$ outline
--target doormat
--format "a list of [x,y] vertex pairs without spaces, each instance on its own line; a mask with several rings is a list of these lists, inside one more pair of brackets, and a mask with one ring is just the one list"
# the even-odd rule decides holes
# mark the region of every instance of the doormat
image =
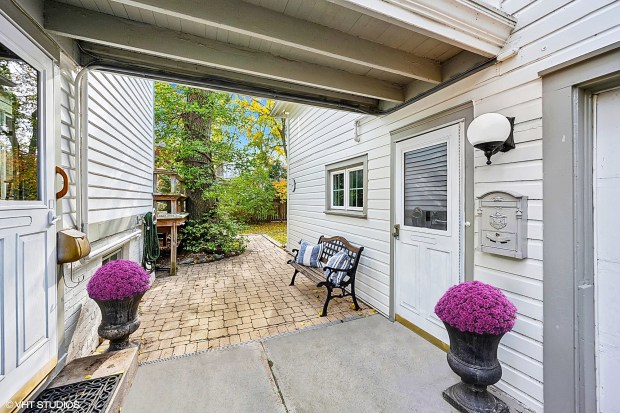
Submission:
[[39,394],[37,398],[28,402],[28,407],[24,412],[32,413],[104,413],[113,395],[122,375],[117,373],[116,375],[106,376],[48,389]]

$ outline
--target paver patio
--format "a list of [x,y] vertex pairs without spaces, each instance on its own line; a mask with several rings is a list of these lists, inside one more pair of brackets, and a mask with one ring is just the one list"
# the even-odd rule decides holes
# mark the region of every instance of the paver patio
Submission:
[[259,235],[250,235],[248,248],[242,255],[211,263],[178,267],[178,276],[157,278],[152,287],[144,296],[140,308],[141,326],[131,339],[141,341],[140,362],[156,360],[191,353],[266,337],[307,327],[370,314],[375,311],[360,302],[362,309],[358,311],[353,310],[350,298],[331,300],[327,317],[319,317],[326,294],[323,288],[318,289],[311,281],[302,276],[297,277],[295,286],[288,286],[293,270],[286,263],[290,256],[266,237]]

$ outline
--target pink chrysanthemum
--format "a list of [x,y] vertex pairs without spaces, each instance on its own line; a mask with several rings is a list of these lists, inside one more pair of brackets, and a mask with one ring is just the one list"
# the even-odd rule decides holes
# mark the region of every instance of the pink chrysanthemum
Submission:
[[93,299],[102,301],[107,300],[121,300],[144,293],[150,288],[150,275],[138,264],[128,260],[115,260],[106,264],[98,269],[88,283],[87,288],[88,295]]
[[463,332],[473,332],[479,334],[486,334],[499,335],[511,331],[515,323],[517,309],[498,288],[478,281],[460,283],[450,288],[437,303],[435,307],[435,312],[440,319],[451,326]]

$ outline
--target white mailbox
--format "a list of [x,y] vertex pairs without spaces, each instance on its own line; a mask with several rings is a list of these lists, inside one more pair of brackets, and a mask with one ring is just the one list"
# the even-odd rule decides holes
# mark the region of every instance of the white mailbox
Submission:
[[514,258],[522,259],[527,257],[527,197],[512,193],[501,191],[492,191],[478,197],[478,204],[477,215],[479,219],[479,250],[483,252],[506,256]]

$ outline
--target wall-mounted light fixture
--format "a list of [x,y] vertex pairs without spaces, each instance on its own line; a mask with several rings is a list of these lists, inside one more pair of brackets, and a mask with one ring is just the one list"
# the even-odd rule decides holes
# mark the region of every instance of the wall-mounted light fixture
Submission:
[[360,142],[361,138],[360,129],[360,121],[359,119],[355,121],[354,126],[354,141],[356,142]]
[[490,157],[500,151],[505,152],[515,148],[513,133],[514,127],[514,117],[507,117],[497,113],[487,113],[477,117],[472,121],[467,130],[467,137],[470,143],[476,148],[483,151],[487,159],[487,165],[491,164]]

